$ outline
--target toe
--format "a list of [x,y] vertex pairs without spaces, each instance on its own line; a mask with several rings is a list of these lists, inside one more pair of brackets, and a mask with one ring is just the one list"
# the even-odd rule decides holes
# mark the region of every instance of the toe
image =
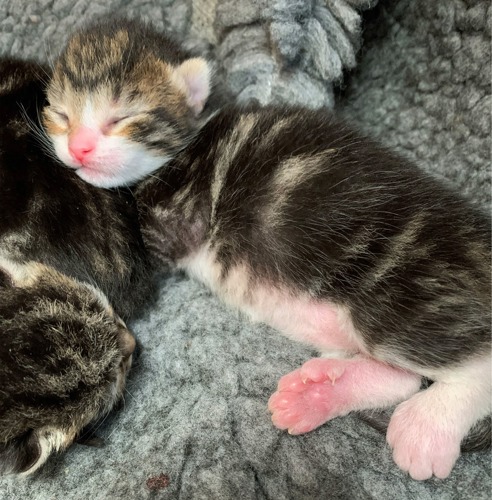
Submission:
[[293,409],[277,410],[273,413],[271,418],[274,425],[278,428],[283,430],[293,428],[302,418],[302,412],[295,408]]
[[300,377],[304,383],[309,381],[316,382],[323,382],[330,379],[333,382],[342,375],[345,369],[344,364],[337,360],[322,358],[313,358],[305,363],[300,369]]
[[297,393],[305,391],[305,385],[302,380],[300,376],[300,369],[298,369],[284,376],[279,380],[278,387],[278,392],[295,392]]
[[277,391],[271,396],[268,402],[268,409],[272,412],[274,411],[286,409],[294,405],[296,401],[296,397],[298,393],[294,393],[285,391]]

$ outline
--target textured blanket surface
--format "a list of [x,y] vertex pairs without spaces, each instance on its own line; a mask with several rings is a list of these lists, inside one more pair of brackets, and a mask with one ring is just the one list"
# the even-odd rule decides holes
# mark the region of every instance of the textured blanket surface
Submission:
[[[290,436],[273,428],[265,405],[280,376],[296,368],[314,354],[310,349],[291,342],[265,326],[252,324],[220,303],[204,287],[180,275],[163,278],[158,304],[132,326],[144,347],[129,381],[124,408],[101,424],[99,435],[107,441],[104,448],[90,448],[79,445],[52,459],[32,479],[0,479],[0,499],[221,499],[487,499],[491,497],[491,453],[462,455],[448,480],[413,481],[395,466],[382,436],[352,415],[331,421],[309,435]],[[490,45],[491,11],[489,1],[435,0],[366,1],[362,0],[174,0],[0,0],[0,54],[48,59],[55,55],[72,29],[89,18],[116,13],[149,18],[217,58],[219,74],[239,99],[256,99],[262,102],[297,102],[313,106],[334,104],[366,131],[468,193],[478,203],[485,207],[490,201]],[[361,11],[365,11],[364,34],[360,33]]]

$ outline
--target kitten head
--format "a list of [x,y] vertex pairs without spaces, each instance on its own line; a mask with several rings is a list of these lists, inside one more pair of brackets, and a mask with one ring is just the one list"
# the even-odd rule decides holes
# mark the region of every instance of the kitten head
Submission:
[[0,256],[0,473],[30,474],[40,467],[52,452],[64,449],[70,445],[85,426],[109,411],[121,396],[136,341],[120,319],[116,317],[104,296],[94,288],[69,278],[44,265],[32,262],[20,265]]
[[164,164],[190,140],[198,126],[198,118],[207,100],[210,86],[210,69],[205,59],[190,57],[174,42],[142,23],[124,20],[99,23],[76,33],[68,42],[55,64],[53,75],[47,90],[49,104],[43,111],[44,126],[53,143],[56,154],[63,163],[77,170],[77,174],[87,182],[100,187],[112,187],[132,184]]

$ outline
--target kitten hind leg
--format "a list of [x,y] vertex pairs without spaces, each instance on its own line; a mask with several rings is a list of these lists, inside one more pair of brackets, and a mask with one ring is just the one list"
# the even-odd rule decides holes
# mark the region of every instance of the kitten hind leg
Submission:
[[359,357],[350,359],[337,359],[315,358],[308,361],[300,368],[280,378],[277,391],[269,399],[269,408],[272,413],[272,420],[275,426],[281,429],[287,429],[292,434],[299,434],[311,431],[334,417],[341,416],[355,410],[386,407],[407,399],[419,390],[421,379],[419,375],[393,367],[370,358]]
[[460,453],[460,444],[474,424],[491,412],[491,360],[488,356],[458,369],[437,374],[435,383],[424,391],[420,392],[398,406],[391,418],[387,433],[387,440],[393,451],[393,457],[398,466],[409,473],[412,478],[419,480],[429,479],[432,475],[442,479],[449,475]]

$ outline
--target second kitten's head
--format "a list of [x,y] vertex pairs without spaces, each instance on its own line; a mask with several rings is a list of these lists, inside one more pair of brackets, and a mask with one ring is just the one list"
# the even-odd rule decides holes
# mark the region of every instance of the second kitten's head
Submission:
[[84,427],[108,412],[121,397],[136,341],[120,319],[115,316],[105,297],[95,288],[69,278],[51,268],[35,262],[20,265],[0,255],[0,473],[30,474],[41,466],[53,452],[63,450],[73,442]]
[[190,57],[174,42],[143,23],[123,20],[98,23],[78,32],[71,37],[55,64],[53,75],[47,90],[49,104],[43,111],[44,126],[53,143],[57,156],[68,166],[76,169],[79,176],[87,182],[100,187],[112,187],[131,184],[144,177],[165,163],[191,139],[198,125],[198,118],[208,98],[210,83],[210,71],[205,59]]

